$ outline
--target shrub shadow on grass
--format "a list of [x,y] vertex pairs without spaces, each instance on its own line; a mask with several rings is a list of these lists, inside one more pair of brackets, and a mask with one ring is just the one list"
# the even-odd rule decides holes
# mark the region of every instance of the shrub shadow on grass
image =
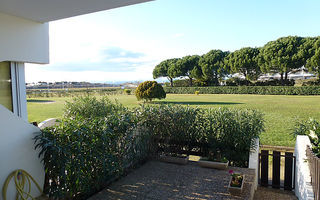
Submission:
[[34,103],[54,103],[55,101],[50,100],[46,100],[32,99],[28,99],[27,102]]
[[151,103],[156,104],[167,104],[184,105],[231,105],[242,104],[244,103],[232,102],[212,102],[196,101],[182,101],[184,102],[176,101],[156,101]]

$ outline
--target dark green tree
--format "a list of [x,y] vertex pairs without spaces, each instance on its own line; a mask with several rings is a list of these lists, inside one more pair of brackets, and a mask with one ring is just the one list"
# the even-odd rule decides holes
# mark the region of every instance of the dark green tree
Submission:
[[302,44],[302,37],[294,36],[290,36],[284,37],[278,39],[274,41],[269,42],[262,48],[259,60],[259,64],[261,65],[261,70],[266,73],[272,72],[276,72],[280,73],[282,81],[287,80],[289,72],[294,69],[297,69],[303,66],[304,62],[303,58],[299,52]]
[[175,73],[170,73],[169,68],[174,65],[177,61],[179,59],[175,58],[173,59],[168,59],[163,61],[154,68],[153,73],[153,78],[155,79],[161,77],[167,77],[170,82],[171,87],[173,87],[173,78],[175,78],[176,77],[172,75]]
[[166,98],[166,94],[163,88],[160,84],[155,81],[146,81],[142,83],[137,87],[135,94],[138,100],[152,101],[154,99],[162,99]]
[[208,86],[209,85],[219,85],[219,79],[223,78],[224,77],[228,74],[228,72],[225,67],[224,62],[225,57],[230,53],[219,50],[211,50],[211,51],[201,57],[199,61],[199,66],[201,67],[202,75],[202,81],[206,82]]
[[248,47],[235,51],[227,56],[226,60],[225,58],[225,63],[228,67],[232,73],[238,73],[242,74],[245,78],[247,80],[253,81],[258,79],[257,78],[261,75],[261,71],[260,68],[258,64],[259,48],[255,48]]
[[317,38],[304,38],[303,47],[302,45],[301,51],[301,55],[305,60],[305,66],[308,70],[317,74],[317,78],[320,79],[320,37],[315,37]]
[[200,57],[201,56],[195,55],[191,56],[186,56],[180,59],[170,67],[170,73],[175,77],[188,77],[189,81],[189,86],[192,86],[193,84],[193,78],[196,78],[197,74],[196,75],[196,70],[199,69],[199,65],[198,65]]

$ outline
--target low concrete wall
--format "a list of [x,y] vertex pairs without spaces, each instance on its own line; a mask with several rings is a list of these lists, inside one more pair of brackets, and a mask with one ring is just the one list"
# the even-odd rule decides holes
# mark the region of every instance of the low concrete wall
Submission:
[[42,129],[53,126],[56,124],[57,124],[57,119],[53,118],[49,118],[51,119],[48,119],[42,122],[37,126],[41,129]]
[[256,138],[255,141],[255,149],[254,149],[250,152],[249,159],[249,168],[254,169],[255,169],[256,176],[255,181],[255,189],[257,189],[258,183],[258,177],[259,161],[259,138]]
[[[43,187],[45,174],[44,167],[40,160],[41,159],[37,157],[39,152],[34,149],[34,141],[32,138],[34,137],[34,133],[40,131],[40,129],[28,123],[21,118],[17,116],[1,105],[0,106],[0,192],[2,194],[3,185],[9,174],[14,171],[18,169],[22,169],[26,171]],[[11,200],[15,199],[16,195],[16,191],[15,186],[13,181],[11,181],[8,188],[7,193],[7,200]],[[32,191],[32,196],[36,197],[40,195],[38,190],[33,184]],[[0,200],[4,198],[0,195]]]
[[305,160],[307,159],[306,154],[306,149],[307,145],[311,145],[310,141],[308,137],[309,136],[297,136],[295,147],[295,151],[294,153],[296,157],[296,171],[295,178],[296,176],[295,183],[295,195],[301,200],[312,200],[314,199],[314,195],[311,183],[311,179],[309,165],[307,161]]

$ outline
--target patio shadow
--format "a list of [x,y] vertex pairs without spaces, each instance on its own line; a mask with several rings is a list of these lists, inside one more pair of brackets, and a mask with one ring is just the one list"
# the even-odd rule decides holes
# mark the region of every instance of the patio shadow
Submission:
[[152,103],[155,104],[168,104],[185,105],[233,105],[242,104],[244,103],[232,102],[212,102],[196,101],[182,101],[184,102],[176,101],[156,101]]

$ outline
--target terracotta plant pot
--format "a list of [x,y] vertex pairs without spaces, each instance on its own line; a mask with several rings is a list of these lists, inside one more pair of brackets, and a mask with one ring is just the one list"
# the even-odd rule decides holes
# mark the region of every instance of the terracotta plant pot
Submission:
[[225,162],[219,162],[213,161],[201,160],[201,159],[199,161],[198,160],[199,166],[207,168],[211,168],[216,169],[224,170],[228,167],[229,161]]
[[189,157],[190,156],[184,156],[178,157],[167,155],[160,155],[159,160],[165,162],[178,164],[182,165],[186,165],[188,163]]
[[245,175],[241,175],[243,174],[240,175],[243,177],[241,184],[241,186],[239,187],[235,187],[231,186],[232,179],[232,175],[230,178],[229,184],[228,186],[228,190],[230,194],[236,196],[240,196],[242,192],[245,178]]

